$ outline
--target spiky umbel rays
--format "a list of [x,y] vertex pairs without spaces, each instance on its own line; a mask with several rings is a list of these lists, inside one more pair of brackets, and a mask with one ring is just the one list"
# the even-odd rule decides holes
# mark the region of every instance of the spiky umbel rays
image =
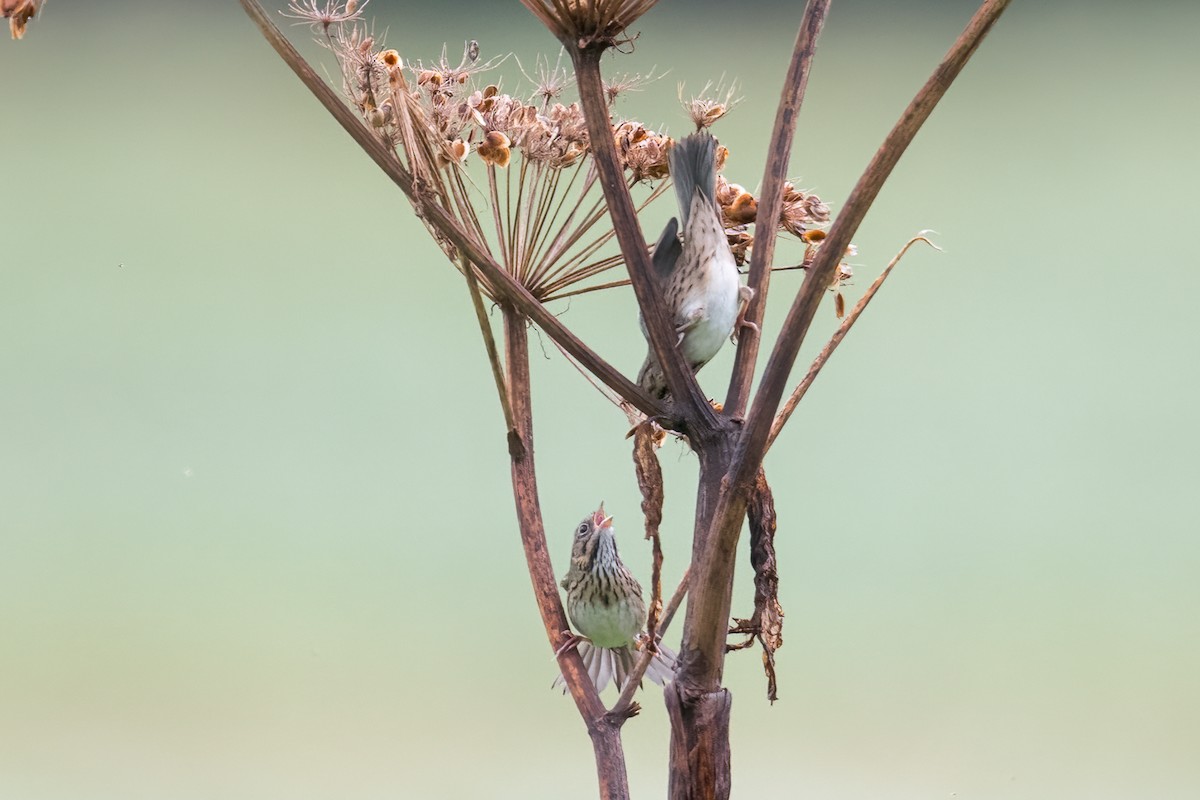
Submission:
[[[398,51],[384,48],[361,18],[363,4],[307,1],[290,3],[287,15],[310,26],[337,59],[344,92],[374,135],[395,150],[416,181],[415,211],[424,222],[429,203],[452,215],[466,232],[536,298],[544,302],[571,295],[607,271],[623,265],[592,160],[587,127],[579,104],[560,101],[570,78],[559,62],[539,61],[528,96],[502,91],[499,80],[483,83],[504,58],[481,59],[477,42],[467,42],[461,56],[451,60],[445,50],[433,61],[406,60]],[[668,190],[670,137],[633,120],[618,120],[610,126],[630,189],[638,194],[639,213]],[[745,229],[753,219],[753,196],[719,176],[716,195],[735,257],[742,260],[753,239]],[[572,3],[547,5],[555,13],[581,14],[587,25],[629,24],[641,4],[620,2]],[[435,225],[426,226],[455,268],[465,269],[459,250]],[[684,106],[694,120],[697,104],[727,109],[730,98],[705,99],[708,87]],[[804,218],[813,225],[824,222],[819,199],[807,195],[819,211]],[[495,299],[495,288],[481,275],[478,289]],[[702,122],[709,126],[723,114],[708,112]],[[728,151],[718,147],[720,168]],[[628,86],[639,81],[626,79],[614,85]]]
[[[608,247],[612,234],[590,158],[587,128],[578,104],[555,102],[566,80],[557,67],[540,69],[543,78],[527,98],[501,91],[498,82],[479,86],[481,77],[504,59],[480,60],[477,43],[469,42],[457,64],[445,55],[433,62],[405,61],[397,50],[382,49],[367,27],[340,5],[309,4],[292,4],[293,17],[313,6],[311,22],[337,60],[347,96],[375,135],[395,149],[419,187],[414,203],[418,217],[424,218],[423,207],[432,202],[454,216],[480,247],[486,250],[535,297],[542,299],[621,264]],[[647,204],[661,195],[669,137],[628,121],[613,129],[639,132],[627,149],[630,184],[658,182],[644,190]],[[435,226],[427,226],[450,260],[462,270],[458,251]],[[485,279],[479,287],[491,297],[495,292]]]

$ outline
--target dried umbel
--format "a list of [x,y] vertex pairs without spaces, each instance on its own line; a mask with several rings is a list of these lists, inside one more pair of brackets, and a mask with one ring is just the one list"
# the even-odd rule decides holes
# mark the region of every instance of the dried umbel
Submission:
[[624,121],[615,126],[614,133],[618,153],[625,168],[635,181],[656,180],[666,177],[669,173],[668,152],[673,143],[668,135],[648,130],[643,124],[633,121]]
[[322,3],[317,0],[293,0],[284,15],[298,20],[298,24],[309,24],[315,32],[326,34],[331,27],[360,19],[369,0],[349,0],[345,2],[336,2],[332,0],[326,0]]
[[706,84],[698,94],[689,98],[684,99],[684,85],[679,85],[679,100],[685,112],[695,125],[698,130],[709,127],[729,113],[740,101],[736,84],[731,84],[727,90],[720,84],[715,85],[710,82]]
[[565,46],[592,47],[606,47],[617,44],[625,30],[656,4],[657,0],[520,0]]
[[[505,58],[480,59],[479,44],[467,41],[460,57],[450,58],[445,47],[434,61],[411,58],[377,40],[361,17],[363,4],[310,0],[293,0],[287,14],[312,28],[337,59],[346,95],[374,135],[395,151],[414,178],[416,212],[423,220],[425,204],[435,203],[454,218],[479,246],[542,302],[612,285],[575,287],[623,263],[599,187],[586,120],[580,104],[563,100],[570,77],[561,62],[538,58],[529,93],[507,92],[492,74]],[[668,155],[675,141],[666,133],[632,119],[619,120],[610,126],[617,154],[630,188],[642,193],[639,210],[663,195],[670,183]],[[735,260],[742,265],[754,243],[748,227],[757,220],[758,199],[743,187],[718,176],[716,197]],[[828,208],[814,195],[798,192],[789,184],[779,225],[797,236],[829,220]],[[735,88],[710,84],[684,102],[685,111],[696,126],[708,128],[736,105]],[[604,83],[609,106],[620,95],[643,85],[654,76],[622,76]],[[616,18],[619,2],[574,4],[571,9],[591,19]],[[463,269],[459,250],[431,225],[429,230],[456,268]],[[730,152],[717,145],[714,165],[723,170]],[[480,290],[494,297],[493,287],[481,279]]]

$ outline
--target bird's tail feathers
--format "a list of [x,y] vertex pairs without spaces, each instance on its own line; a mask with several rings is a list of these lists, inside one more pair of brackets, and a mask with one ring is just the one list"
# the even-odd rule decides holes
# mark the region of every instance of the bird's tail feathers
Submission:
[[714,138],[705,130],[686,137],[675,143],[669,151],[669,167],[682,218],[682,229],[686,231],[695,193],[698,188],[707,201],[715,204],[716,158],[716,144]]
[[[587,641],[578,643],[578,651],[582,659],[586,670],[598,693],[602,693],[610,681],[621,691],[640,656],[640,651],[628,646],[617,648],[607,648],[599,647]],[[674,677],[676,655],[660,644],[658,650],[646,669],[645,676],[658,685],[663,685]],[[566,691],[565,681],[560,673],[552,685],[553,689],[562,686],[564,695]]]

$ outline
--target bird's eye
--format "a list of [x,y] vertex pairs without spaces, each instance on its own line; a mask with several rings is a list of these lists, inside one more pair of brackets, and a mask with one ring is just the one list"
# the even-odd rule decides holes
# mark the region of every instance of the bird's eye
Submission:
[[581,524],[577,530],[577,535],[585,535],[588,531],[588,527],[586,523],[585,524]]

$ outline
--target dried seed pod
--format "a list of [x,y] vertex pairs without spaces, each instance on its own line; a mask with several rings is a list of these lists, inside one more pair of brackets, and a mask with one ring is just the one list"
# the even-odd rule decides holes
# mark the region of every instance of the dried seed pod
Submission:
[[443,142],[442,151],[439,159],[444,164],[461,164],[465,162],[469,154],[470,149],[467,143],[461,139],[454,139],[456,140]]
[[509,163],[511,156],[511,141],[508,136],[501,132],[492,130],[487,133],[483,142],[478,145],[477,151],[483,161],[490,166],[506,167]]
[[726,219],[731,226],[745,225],[754,221],[757,214],[757,201],[749,192],[742,192],[734,198],[730,204],[722,209]]

